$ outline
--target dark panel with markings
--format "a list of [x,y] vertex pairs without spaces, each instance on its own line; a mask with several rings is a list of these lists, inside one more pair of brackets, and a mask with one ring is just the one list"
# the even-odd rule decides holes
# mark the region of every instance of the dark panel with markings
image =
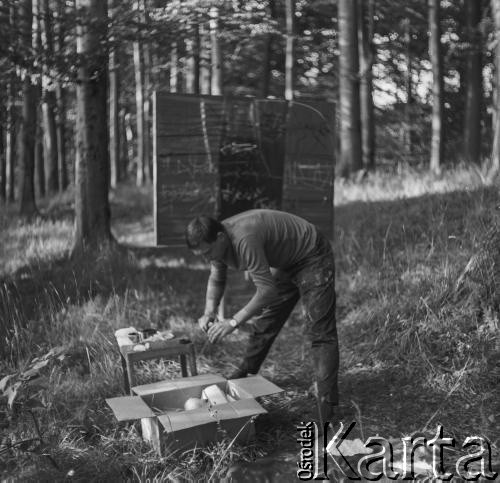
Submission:
[[223,218],[244,210],[259,207],[282,209],[296,213],[320,226],[327,234],[331,234],[334,154],[333,141],[334,109],[330,103],[302,103],[277,100],[246,98],[231,98],[157,93],[154,97],[154,119],[153,123],[155,182],[155,231],[158,245],[183,245],[183,229],[191,218],[201,213]]

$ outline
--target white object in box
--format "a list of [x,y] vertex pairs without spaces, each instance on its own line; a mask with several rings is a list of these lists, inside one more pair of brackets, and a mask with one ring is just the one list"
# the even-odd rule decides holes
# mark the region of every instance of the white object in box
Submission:
[[[203,445],[217,440],[221,430],[231,438],[235,438],[239,442],[246,442],[254,436],[255,432],[253,418],[267,412],[254,398],[282,392],[282,389],[261,376],[254,376],[242,379],[228,380],[217,374],[205,374],[195,376],[158,382],[131,388],[136,396],[117,397],[106,400],[118,421],[140,420],[144,439],[150,442],[160,456],[164,447],[169,446],[173,449],[185,449]],[[193,397],[206,399],[211,403],[204,407],[190,410],[183,410],[185,401]]]

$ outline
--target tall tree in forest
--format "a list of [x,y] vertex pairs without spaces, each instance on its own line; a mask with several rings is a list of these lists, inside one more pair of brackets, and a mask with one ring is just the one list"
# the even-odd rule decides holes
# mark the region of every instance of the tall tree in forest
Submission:
[[[152,118],[152,93],[153,89],[152,84],[152,63],[151,46],[149,41],[146,37],[141,44],[143,57],[144,91],[143,101],[144,103],[143,109],[144,115],[144,161],[145,175],[151,182],[153,173],[151,152],[152,146],[151,136]],[[147,0],[140,0],[141,4],[142,21],[147,32],[149,26],[149,16]]]
[[[144,69],[141,43],[139,39],[133,41],[133,52],[135,79],[136,118],[137,149],[136,172],[136,182],[137,186],[143,185],[145,181],[146,170],[145,147],[145,129],[144,106]],[[140,2],[137,0],[134,3],[134,7],[137,13],[138,20],[141,21],[142,17],[140,13],[141,7]]]
[[222,55],[219,34],[219,9],[213,6],[210,10],[210,28],[211,50],[211,95],[222,95],[223,91]]
[[192,38],[186,39],[186,53],[187,57],[186,64],[186,74],[185,78],[186,82],[186,93],[199,94],[200,92],[200,39],[199,24],[195,22],[191,24]]
[[480,163],[481,151],[481,108],[483,103],[482,80],[482,70],[481,37],[479,26],[482,17],[481,6],[481,1],[475,0],[465,0],[466,33],[468,46],[466,56],[465,88],[466,92],[466,100],[464,120],[464,156],[468,162]]
[[[110,162],[110,186],[114,189],[121,178],[120,151],[120,135],[119,112],[120,82],[118,55],[119,44],[115,37],[110,38],[109,63],[109,138],[110,144],[109,148]],[[108,6],[112,23],[116,14],[116,1],[109,0]]]
[[[35,142],[35,154],[34,158],[35,166],[35,191],[40,197],[44,197],[46,193],[44,156],[43,127],[43,119],[41,106],[37,106],[37,112]],[[43,8],[40,0],[35,0],[33,7],[35,18],[33,22],[33,36],[35,44],[35,52],[38,54],[43,51],[42,36],[42,20]],[[36,84],[37,90],[37,99],[42,99],[42,79],[38,75]]]
[[[57,147],[58,151],[57,155],[59,168],[59,186],[61,190],[65,190],[69,184],[69,178],[67,162],[66,149],[66,92],[63,83],[60,79],[54,79],[55,86],[56,104],[56,119]],[[66,2],[57,2],[57,7],[55,13],[56,17],[55,28],[55,39],[54,43],[59,56],[64,55],[65,43],[65,30],[64,25],[66,18]]]
[[294,50],[295,38],[295,24],[294,20],[295,14],[295,0],[286,0],[285,4],[286,28],[285,62],[285,91],[284,96],[286,100],[293,100],[294,96],[294,72],[295,54]]
[[[36,128],[36,96],[37,88],[32,79],[32,69],[33,65],[32,61],[28,60],[28,64],[23,74],[22,87],[22,93],[23,101],[20,134],[20,214],[24,216],[33,216],[38,212],[35,204],[34,181],[34,163]],[[33,43],[36,47],[36,38],[34,41],[32,28],[33,18],[33,4],[32,0],[23,0],[21,5],[20,14],[20,25],[21,45],[28,59],[33,58],[32,53]]]
[[340,117],[340,153],[338,171],[341,176],[348,177],[351,172],[360,170],[363,166],[362,161],[360,115],[359,72],[359,65],[357,33],[357,2],[352,0],[338,0],[339,39],[339,95]]
[[[260,89],[260,97],[265,98],[270,94],[271,67],[271,60],[273,49],[274,36],[272,32],[267,32],[264,37],[263,59],[262,66],[262,73]],[[270,20],[274,20],[276,17],[276,7],[275,0],[268,0],[266,10],[266,14]]]
[[75,203],[75,238],[74,253],[79,253],[90,247],[94,247],[111,240],[110,225],[110,212],[108,196],[109,186],[109,160],[107,136],[108,131],[107,120],[107,104],[108,54],[105,40],[107,35],[108,22],[107,11],[107,2],[100,0],[76,0],[77,15],[80,20],[77,30],[78,81],[76,87],[76,138]]
[[[45,66],[42,84],[42,102],[43,124],[44,153],[45,169],[46,194],[51,194],[56,193],[59,189],[59,179],[58,156],[55,109],[56,105],[55,86],[49,75],[47,66]],[[49,4],[49,0],[38,0],[40,2],[40,8],[42,28],[42,42],[45,47],[46,59],[54,58],[54,40],[52,14]]]
[[428,0],[429,22],[429,51],[432,68],[432,126],[431,149],[430,168],[433,173],[440,174],[443,154],[443,75],[441,45],[440,10],[440,0]]
[[211,73],[210,69],[211,61],[210,44],[210,40],[209,31],[204,24],[199,24],[200,50],[200,94],[211,94]]
[[[12,203],[15,199],[15,160],[17,156],[16,150],[17,138],[16,134],[17,122],[17,118],[15,104],[18,87],[18,78],[15,71],[14,66],[11,66],[11,70],[8,76],[7,93],[6,149],[6,200]],[[17,21],[17,10],[13,4],[9,7],[9,13],[10,31],[13,32],[15,30]],[[11,39],[11,45],[15,47],[15,39]]]
[[406,99],[404,110],[403,136],[404,150],[406,156],[410,161],[413,153],[413,143],[412,106],[414,101],[413,90],[413,82],[412,77],[413,73],[412,62],[412,49],[411,51],[412,42],[411,21],[408,12],[406,17],[403,22],[404,29],[405,57],[406,69],[404,81],[405,85]]
[[5,119],[0,117],[0,201],[6,202],[6,163],[5,138]]
[[368,169],[375,169],[375,138],[374,115],[373,92],[373,79],[372,68],[374,60],[373,49],[374,0],[358,0],[358,39],[360,71],[360,101],[362,150],[363,164]]
[[493,16],[495,36],[494,59],[495,70],[494,87],[495,91],[493,97],[494,101],[493,130],[493,141],[491,157],[491,174],[493,175],[500,172],[500,0],[491,0],[491,8]]

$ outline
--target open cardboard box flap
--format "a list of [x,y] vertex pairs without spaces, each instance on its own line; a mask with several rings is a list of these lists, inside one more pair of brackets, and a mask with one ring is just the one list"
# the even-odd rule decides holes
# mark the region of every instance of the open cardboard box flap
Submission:
[[155,417],[155,415],[151,408],[138,396],[126,396],[120,397],[106,399],[107,404],[109,405],[118,421],[126,421],[144,418]]
[[228,381],[228,392],[237,396],[241,399],[254,398],[278,393],[283,391],[283,390],[271,382],[259,375],[231,380]]

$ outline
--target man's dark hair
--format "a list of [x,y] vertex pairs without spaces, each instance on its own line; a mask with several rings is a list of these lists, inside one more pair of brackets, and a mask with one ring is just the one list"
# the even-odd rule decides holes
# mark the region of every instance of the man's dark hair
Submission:
[[189,249],[197,249],[202,242],[209,243],[213,243],[217,238],[218,233],[224,232],[224,227],[220,222],[210,217],[202,215],[193,219],[187,226],[185,232],[185,237],[186,243]]

